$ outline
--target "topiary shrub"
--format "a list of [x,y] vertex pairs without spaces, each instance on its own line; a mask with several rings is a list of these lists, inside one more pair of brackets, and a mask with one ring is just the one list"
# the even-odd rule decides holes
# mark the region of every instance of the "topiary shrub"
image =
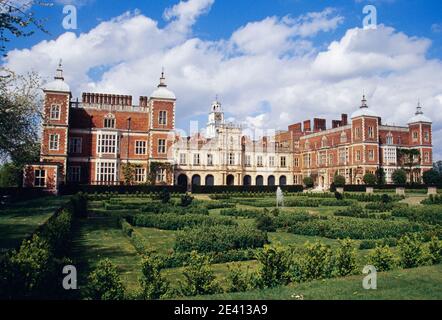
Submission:
[[308,176],[309,177],[304,177],[303,182],[305,186],[305,187],[309,189],[314,187],[314,181],[312,177]]
[[181,196],[181,206],[183,207],[187,207],[191,205],[194,198],[188,194],[186,192],[186,194]]
[[256,257],[259,263],[259,270],[258,274],[260,287],[271,288],[280,285],[287,284],[290,279],[289,273],[290,265],[290,253],[283,247],[279,245],[266,245],[263,250],[257,253]]
[[256,228],[259,230],[268,232],[272,232],[276,231],[276,228],[273,223],[273,219],[267,214],[260,214],[256,219]]
[[404,169],[398,169],[394,171],[392,175],[392,179],[395,185],[402,185],[406,184],[407,180],[407,175]]
[[374,174],[370,173],[366,173],[363,177],[363,182],[367,185],[375,185],[376,183],[376,176]]
[[377,245],[375,249],[373,251],[369,256],[369,263],[374,266],[375,266],[377,271],[380,272],[392,270],[396,265],[396,262],[395,257],[392,250],[387,246],[379,246]]
[[305,250],[303,254],[300,259],[300,265],[302,280],[307,281],[318,279],[330,278],[332,274],[333,268],[332,250],[326,245],[321,242],[317,242],[312,244],[308,243],[305,246]]
[[159,195],[159,198],[163,204],[169,203],[171,198],[171,195],[168,189],[165,188],[164,190],[163,188]]
[[339,240],[339,246],[336,252],[334,260],[334,265],[335,271],[338,276],[346,276],[352,274],[356,271],[356,250],[354,246],[354,241],[349,239]]
[[422,243],[416,234],[406,235],[399,239],[398,243],[398,247],[400,256],[400,263],[402,267],[407,268],[412,268],[417,267],[426,263],[428,256],[425,255],[424,248]]
[[340,188],[344,187],[346,182],[345,177],[344,177],[341,175],[336,175],[334,178],[334,183],[335,187]]
[[169,284],[161,275],[161,268],[162,262],[157,256],[148,255],[143,257],[142,264],[142,276],[140,279],[141,293],[141,297],[145,300],[154,300],[159,299],[166,294]]

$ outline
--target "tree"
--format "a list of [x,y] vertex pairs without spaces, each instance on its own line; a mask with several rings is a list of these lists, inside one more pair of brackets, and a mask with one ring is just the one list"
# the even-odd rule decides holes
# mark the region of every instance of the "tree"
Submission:
[[374,185],[376,182],[376,176],[374,174],[370,173],[366,173],[363,178],[364,183],[367,185]]
[[6,163],[0,167],[0,187],[16,187],[20,185],[21,183],[22,175],[22,171],[16,166],[12,163]]
[[398,243],[398,247],[400,256],[400,260],[402,267],[407,268],[413,268],[425,264],[427,258],[429,258],[425,256],[424,248],[422,243],[416,234],[409,235],[411,236],[406,235],[399,239]]
[[269,288],[288,283],[290,278],[289,273],[291,259],[288,250],[283,247],[279,245],[265,245],[262,251],[257,252],[256,257],[260,265],[259,272],[259,276],[261,285],[265,287]]
[[308,188],[312,188],[314,185],[314,181],[312,177],[308,176],[309,177],[304,177],[303,182],[307,189]]
[[96,267],[89,276],[89,286],[88,284],[89,297],[94,300],[123,300],[125,296],[125,290],[121,280],[118,273],[117,269],[112,262],[108,258],[103,260],[99,261]]
[[375,173],[376,177],[376,183],[379,185],[384,185],[386,182],[385,174],[385,170],[382,168],[378,168]]
[[398,169],[394,171],[392,175],[392,179],[394,183],[394,184],[401,185],[405,184],[407,181],[407,176],[406,172],[402,169]]
[[442,174],[442,160],[440,160],[434,163],[433,164],[433,169],[439,173],[441,176]]
[[369,256],[369,263],[376,267],[376,270],[379,272],[388,271],[392,269],[396,266],[396,260],[393,252],[392,251],[390,247],[386,246],[378,246],[378,244],[374,250],[373,250]]
[[423,181],[425,184],[432,185],[438,184],[442,182],[442,177],[436,170],[432,169],[423,173]]
[[35,33],[35,29],[48,33],[43,26],[43,20],[36,18],[34,12],[30,10],[33,5],[48,6],[52,5],[51,3],[40,1],[31,0],[25,1],[0,0],[0,52],[5,57],[6,45],[5,47],[6,42],[10,42],[11,38],[28,37]]
[[349,239],[339,240],[339,246],[336,252],[336,255],[334,261],[335,265],[335,269],[338,276],[346,276],[351,274],[355,272],[356,268],[356,261],[357,255],[356,250],[354,247],[354,242]]
[[151,256],[147,256],[143,258],[142,265],[142,276],[140,280],[142,291],[142,298],[148,300],[152,300],[161,298],[167,291],[169,285],[168,282],[163,279],[161,275],[161,262],[157,257]]
[[122,169],[125,185],[133,185],[135,182],[136,168],[138,168],[141,166],[130,163],[125,163],[127,164],[123,164]]
[[38,75],[34,73],[27,74],[26,76],[19,76],[9,70],[3,70],[9,77],[0,77],[0,156],[4,162],[6,160],[11,160],[20,168],[26,163],[34,161],[38,159],[39,151],[38,141],[42,116],[42,98],[40,90],[41,85],[41,81]]
[[336,175],[334,178],[334,184],[336,187],[340,187],[341,188],[345,186],[345,177],[344,177],[341,175]]
[[420,151],[417,149],[398,149],[398,157],[399,163],[404,169],[409,176],[410,182],[411,183],[416,182],[414,181],[413,180],[413,174],[416,168],[420,163],[421,162],[420,155]]

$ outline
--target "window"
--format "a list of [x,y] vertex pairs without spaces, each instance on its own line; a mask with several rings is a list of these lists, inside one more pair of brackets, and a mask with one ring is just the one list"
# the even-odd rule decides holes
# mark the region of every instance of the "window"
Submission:
[[97,147],[98,149],[97,153],[111,154],[115,154],[117,150],[117,135],[115,134],[101,134],[99,135],[98,136],[98,143]]
[[374,160],[374,150],[368,150],[368,156],[369,160]]
[[280,166],[284,168],[286,167],[286,157],[284,156],[283,155],[280,159]]
[[341,149],[340,151],[339,149],[339,160],[340,164],[345,164],[346,162],[347,156],[346,151],[345,149]]
[[233,153],[229,153],[229,165],[235,165],[235,154]]
[[374,138],[374,128],[370,126],[368,128],[368,134],[369,138]]
[[147,142],[145,141],[139,140],[141,141],[135,141],[135,154],[138,155],[146,155],[147,151]]
[[69,152],[71,153],[75,153],[77,154],[82,153],[82,138],[76,137],[74,137],[69,139]]
[[386,140],[386,144],[388,145],[392,145],[394,142],[393,135],[389,134],[388,136],[387,134]]
[[311,155],[309,154],[305,154],[303,157],[303,162],[305,167],[310,168],[311,164]]
[[356,128],[355,129],[355,137],[357,138],[361,138],[361,129],[362,128],[358,127]]
[[198,166],[200,165],[200,154],[194,154],[193,161],[193,165]]
[[418,140],[418,132],[417,131],[413,131],[413,140],[416,141]]
[[167,111],[159,111],[159,121],[158,119],[159,125],[167,125]]
[[207,165],[209,166],[213,166],[213,156],[212,154],[208,154],[207,157]]
[[342,143],[346,143],[347,141],[347,134],[344,132],[342,132],[340,138],[340,142]]
[[257,165],[258,167],[262,167],[263,165],[263,160],[262,156],[257,156]]
[[59,134],[51,134],[50,137],[49,146],[49,150],[56,151],[60,150],[59,149]]
[[245,166],[246,166],[250,167],[251,165],[251,157],[250,155],[246,155],[245,160]]
[[356,159],[357,161],[361,161],[361,152],[359,149],[356,153]]
[[327,147],[327,142],[328,144],[327,140],[328,139],[324,136],[321,141],[321,147],[323,148]]
[[180,154],[180,165],[186,165],[187,161],[187,159],[186,154]]
[[429,133],[430,132],[426,131],[424,133],[424,140],[425,142],[429,142]]
[[81,180],[81,167],[79,166],[72,166],[68,167],[68,180],[71,182],[80,182]]
[[37,187],[45,187],[46,185],[46,170],[35,170],[34,173],[34,186]]
[[275,165],[275,160],[274,156],[270,156],[269,159],[269,165],[270,167],[274,167]]
[[329,166],[333,166],[334,164],[334,159],[333,154],[329,154],[328,157],[328,162]]
[[58,105],[52,105],[50,109],[50,120],[60,120],[60,106]]
[[97,162],[96,177],[97,182],[102,183],[108,183],[116,181],[116,164],[113,162]]
[[166,152],[166,140],[164,139],[159,139],[158,142],[158,153],[161,154],[165,154]]
[[430,163],[430,152],[425,152],[424,155],[424,159],[425,163]]
[[294,158],[294,165],[295,167],[299,167],[299,158]]
[[161,168],[157,170],[156,179],[156,181],[161,183],[162,182],[166,182],[166,170],[163,168]]
[[111,114],[110,114],[106,116],[104,120],[104,128],[115,128],[115,116]]
[[135,168],[135,182],[140,183],[142,183],[146,181],[146,172],[145,168]]
[[387,148],[383,148],[383,153],[384,163],[391,164],[389,163],[394,163],[394,165],[397,161],[397,157],[396,148],[394,147],[385,147]]

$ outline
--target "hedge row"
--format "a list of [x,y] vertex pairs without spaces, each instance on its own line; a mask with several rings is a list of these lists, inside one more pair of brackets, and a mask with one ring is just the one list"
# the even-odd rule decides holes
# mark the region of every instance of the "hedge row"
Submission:
[[442,204],[442,195],[430,195],[429,198],[426,199],[421,202],[423,204],[427,205],[431,205]]
[[262,246],[268,242],[267,233],[248,227],[243,226],[237,227],[217,225],[215,226],[204,226],[196,228],[188,229],[179,232],[176,237],[175,250],[178,252],[189,252],[193,250],[203,253],[214,252],[221,252],[233,250],[264,247]]
[[430,228],[421,224],[401,221],[395,221],[375,219],[339,218],[329,218],[327,219],[309,219],[311,220],[296,223],[288,227],[288,231],[297,234],[312,236],[320,236],[335,239],[342,239],[346,238],[355,239],[378,239],[392,237],[396,238],[406,233],[421,232],[429,229]]
[[111,193],[124,194],[145,193],[158,193],[165,189],[172,193],[178,193],[182,194],[186,193],[187,189],[186,187],[178,186],[165,186],[143,185],[80,185],[74,184],[76,185],[66,185],[60,186],[59,192],[64,195],[68,195],[75,194],[81,192],[90,194],[97,193]]
[[[284,207],[308,207],[331,206],[347,206],[352,204],[352,201],[332,199],[312,198],[306,198],[300,197],[298,198],[289,198],[284,200]],[[268,199],[257,200],[247,199],[239,199],[234,202],[244,205],[247,205],[257,207],[276,207],[276,200]]]
[[207,207],[201,205],[193,204],[187,207],[183,207],[171,204],[163,204],[160,202],[149,202],[142,207],[140,211],[147,213],[154,213],[158,214],[163,213],[185,214],[193,214],[208,215],[209,211]]
[[163,214],[142,214],[130,216],[127,218],[130,224],[134,226],[144,227],[148,227],[166,230],[180,230],[189,227],[193,227],[203,225],[211,226],[216,225],[236,226],[236,222],[229,218],[223,217],[216,217],[197,214],[188,214],[182,215],[170,213],[165,213]]
[[24,241],[18,250],[14,250],[6,254],[1,258],[0,265],[1,274],[0,279],[0,298],[5,299],[40,298],[58,298],[69,293],[61,287],[63,274],[60,271],[64,265],[70,264],[65,257],[69,254],[71,241],[71,230],[74,216],[80,216],[84,215],[83,209],[86,201],[83,196],[77,195],[71,199],[70,203],[63,208],[56,211],[52,217],[35,232],[32,236]]
[[[278,190],[278,186],[192,186],[192,192],[199,194],[209,194],[230,193],[274,193]],[[303,185],[288,185],[286,186],[280,186],[283,192],[303,192]]]
[[392,211],[392,215],[396,217],[405,217],[409,219],[409,221],[416,222],[425,223],[433,225],[442,225],[442,211],[440,207],[436,206],[424,206],[420,207],[397,208]]

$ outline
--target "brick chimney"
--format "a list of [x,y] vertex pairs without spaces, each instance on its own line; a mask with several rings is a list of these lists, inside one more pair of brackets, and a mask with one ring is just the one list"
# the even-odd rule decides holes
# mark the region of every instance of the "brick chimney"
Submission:
[[304,132],[311,132],[311,120],[306,120],[303,122],[303,126]]

